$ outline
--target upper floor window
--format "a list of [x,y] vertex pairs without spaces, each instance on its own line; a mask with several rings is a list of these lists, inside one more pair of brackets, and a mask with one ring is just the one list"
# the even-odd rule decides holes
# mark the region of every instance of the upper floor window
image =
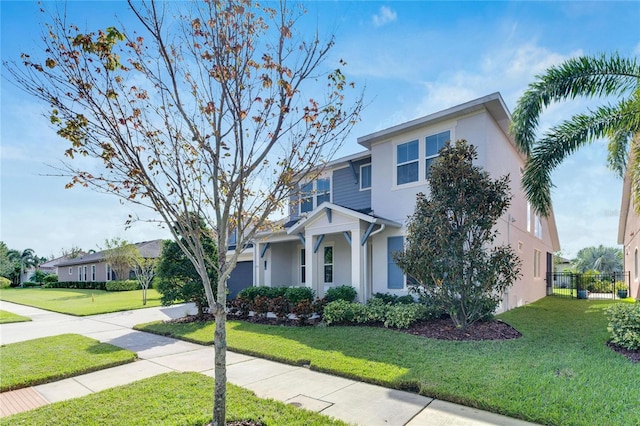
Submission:
[[234,248],[237,244],[237,231],[234,227],[234,229],[230,229],[228,233],[228,246],[230,247],[234,246]]
[[371,173],[371,164],[365,164],[367,165],[362,165],[360,168],[360,188],[361,190],[370,189],[371,187],[371,182],[372,178]]
[[415,140],[410,142],[404,143],[397,146],[396,158],[397,170],[397,176],[396,183],[399,185],[417,181],[419,176],[419,140]]
[[451,132],[449,130],[425,137],[425,149],[426,167],[425,165],[426,176],[428,176],[430,167],[434,160],[438,157],[441,150],[445,145],[447,141],[450,141],[451,137]]
[[329,202],[331,193],[331,184],[329,178],[321,178],[305,184],[301,186],[301,192],[300,213],[310,212],[325,201]]

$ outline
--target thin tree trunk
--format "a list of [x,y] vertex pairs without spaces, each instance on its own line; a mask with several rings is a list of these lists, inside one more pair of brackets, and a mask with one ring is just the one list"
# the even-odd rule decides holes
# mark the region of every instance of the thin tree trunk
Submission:
[[226,411],[226,384],[227,380],[226,375],[226,311],[224,306],[219,303],[216,306],[215,321],[216,325],[215,330],[214,342],[215,356],[215,384],[214,397],[213,420],[213,426],[224,426],[226,423],[225,415]]

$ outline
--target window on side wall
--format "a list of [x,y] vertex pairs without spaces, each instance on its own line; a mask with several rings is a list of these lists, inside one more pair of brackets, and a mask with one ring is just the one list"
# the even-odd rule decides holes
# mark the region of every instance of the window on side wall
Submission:
[[78,281],[82,281],[82,267],[80,266],[78,266]]
[[396,236],[392,237],[388,237],[387,242],[387,289],[404,289],[404,276],[403,272],[394,261],[393,257],[394,253],[403,250],[403,236]]
[[396,184],[400,185],[418,181],[419,173],[419,143],[418,139],[413,141],[401,144],[396,147],[396,161],[397,167]]
[[541,275],[541,253],[538,249],[534,250],[534,278],[539,278]]
[[366,190],[371,188],[371,164],[365,164],[367,165],[362,165],[360,168],[360,190]]
[[111,281],[112,279],[112,274],[110,265],[107,264],[105,267],[105,271],[106,281]]
[[91,265],[91,280],[93,283],[96,279],[96,267],[95,265]]
[[322,178],[311,182],[309,182],[301,186],[300,197],[300,213],[310,212],[325,201],[330,202],[331,198],[331,182],[329,178]]
[[636,248],[634,254],[634,279],[637,280],[638,280],[639,272],[639,267],[638,252],[638,248]]
[[426,176],[428,176],[430,168],[434,160],[438,157],[440,152],[444,146],[451,138],[451,132],[449,130],[425,137],[425,149],[426,167],[425,165]]

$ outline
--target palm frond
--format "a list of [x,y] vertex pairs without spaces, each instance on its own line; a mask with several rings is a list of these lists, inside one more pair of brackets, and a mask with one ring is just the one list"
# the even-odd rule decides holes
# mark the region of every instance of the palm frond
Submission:
[[612,129],[623,129],[628,132],[636,133],[640,132],[638,125],[638,115],[640,115],[640,106],[636,104],[634,100],[628,99],[615,106],[603,106],[587,114],[579,114],[550,129],[539,142],[534,145],[527,160],[522,180],[523,189],[527,198],[538,213],[544,216],[548,216],[551,210],[551,172],[568,156],[581,147],[598,138],[604,137],[610,134]]
[[589,97],[599,97],[615,95],[621,96],[630,90],[637,91],[640,74],[640,64],[634,59],[621,57],[615,53],[610,55],[604,54],[598,57],[592,57],[584,56],[570,59],[559,65],[550,68],[543,74],[536,77],[537,81],[531,84],[528,89],[519,100],[512,117],[511,131],[514,136],[518,149],[525,155],[529,155],[535,142],[535,133],[542,110],[553,102],[573,99],[580,96]]

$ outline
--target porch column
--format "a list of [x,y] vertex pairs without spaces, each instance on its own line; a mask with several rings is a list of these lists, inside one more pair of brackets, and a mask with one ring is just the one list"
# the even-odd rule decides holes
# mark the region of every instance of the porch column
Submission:
[[260,254],[265,244],[257,242],[256,241],[253,255],[255,275],[256,279],[254,285],[257,286],[265,286],[265,271],[263,265],[263,259],[261,259]]
[[313,235],[305,234],[305,258],[306,280],[305,286],[310,288],[316,292],[316,297],[321,297],[318,293],[316,271],[317,271],[317,267],[314,263],[316,256],[314,256],[313,249],[314,246]]
[[361,245],[362,231],[360,225],[359,225],[351,230],[351,284],[357,291],[358,295],[358,299],[361,303],[365,302],[364,264],[364,251],[366,248]]

